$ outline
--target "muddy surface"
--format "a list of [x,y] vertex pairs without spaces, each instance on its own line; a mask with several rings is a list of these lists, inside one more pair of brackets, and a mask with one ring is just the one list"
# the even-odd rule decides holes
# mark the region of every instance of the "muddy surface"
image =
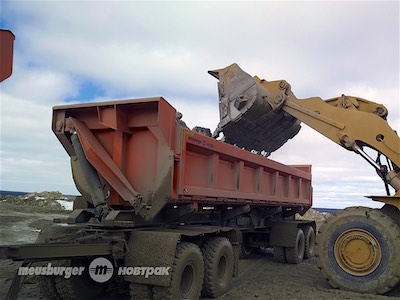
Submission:
[[[314,259],[307,260],[299,265],[294,265],[275,263],[271,252],[267,251],[264,253],[239,262],[239,276],[233,280],[230,291],[218,299],[280,299],[353,299],[357,300],[366,299],[384,299],[389,300],[400,299],[400,288],[388,295],[383,296],[373,295],[365,295],[332,289],[321,275]],[[31,242],[35,241],[40,229],[51,224],[53,218],[59,218],[65,216],[69,213],[46,207],[19,205],[0,202],[0,241],[1,245]],[[0,261],[0,299],[4,299],[13,277],[21,263],[7,260]],[[19,299],[44,299],[39,292],[36,278],[27,276],[19,294]],[[129,299],[129,292],[125,290],[111,291],[101,299]]]

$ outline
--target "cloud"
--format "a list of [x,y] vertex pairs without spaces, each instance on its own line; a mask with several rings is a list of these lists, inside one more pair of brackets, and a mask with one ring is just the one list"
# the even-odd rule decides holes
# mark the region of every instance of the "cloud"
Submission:
[[59,143],[51,131],[51,118],[52,112],[51,107],[47,104],[38,104],[29,99],[17,98],[2,92],[1,119],[1,185],[0,189],[5,190],[24,191],[29,192],[33,191],[54,190],[59,190],[67,194],[77,191],[72,185],[71,175],[68,157]]
[[[1,89],[1,188],[26,190],[57,189],[69,194],[76,191],[70,178],[68,157],[50,130],[51,105],[67,103],[154,96],[163,96],[184,115],[185,122],[191,127],[198,125],[214,129],[218,122],[218,106],[217,81],[207,74],[207,70],[220,68],[236,62],[248,73],[270,80],[287,79],[298,98],[318,96],[324,99],[344,94],[357,96],[382,103],[389,109],[389,123],[400,132],[399,84],[399,2],[393,2],[134,2],[69,2],[9,1],[2,3],[2,16],[16,36],[15,47],[15,68],[13,76],[3,83]],[[358,156],[339,147],[305,125],[302,131],[271,157],[286,164],[314,164],[315,204],[328,207],[361,203],[360,196],[384,191],[373,169]]]

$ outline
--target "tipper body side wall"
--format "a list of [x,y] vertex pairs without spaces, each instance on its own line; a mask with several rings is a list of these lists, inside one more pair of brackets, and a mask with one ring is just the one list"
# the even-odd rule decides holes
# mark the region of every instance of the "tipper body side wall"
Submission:
[[[160,211],[163,205],[190,202],[195,201],[199,204],[211,206],[222,204],[226,205],[291,206],[311,207],[312,203],[311,178],[311,166],[288,166],[190,130],[176,122],[176,110],[162,98],[151,98],[114,102],[71,105],[54,107],[53,130],[71,157],[76,156],[70,140],[71,133],[77,131],[87,158],[101,176],[103,181],[109,185],[110,196],[107,201],[111,205],[131,206],[129,200],[117,192],[118,182],[124,183],[142,196],[142,202],[148,206],[158,206]],[[109,160],[108,167],[102,165]],[[97,143],[91,141],[92,137]],[[97,156],[92,154],[97,151]]]

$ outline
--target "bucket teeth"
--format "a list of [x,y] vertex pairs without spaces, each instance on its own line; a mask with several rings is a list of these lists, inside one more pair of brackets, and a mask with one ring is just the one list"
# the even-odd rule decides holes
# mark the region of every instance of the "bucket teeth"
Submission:
[[220,110],[220,121],[216,133],[223,132],[225,142],[229,143],[248,150],[265,151],[268,155],[279,148],[290,139],[294,137],[300,130],[300,121],[284,112],[279,106],[272,105],[267,99],[273,98],[274,94],[257,83],[253,77],[246,73],[236,64],[232,64],[226,68],[208,72],[218,79]]
[[269,154],[278,149],[290,139],[294,137],[298,133],[301,128],[300,123],[297,119],[290,116],[285,117],[283,113],[271,113],[258,119],[254,123],[242,118],[236,121],[237,122],[232,121],[226,124],[222,129],[226,142],[248,150],[264,151]]

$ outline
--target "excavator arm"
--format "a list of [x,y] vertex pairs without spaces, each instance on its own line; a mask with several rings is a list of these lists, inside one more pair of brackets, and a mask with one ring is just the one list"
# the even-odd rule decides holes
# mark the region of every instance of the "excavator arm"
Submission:
[[[384,106],[364,99],[343,95],[339,97],[327,100],[316,97],[305,99],[297,99],[286,81],[268,81],[253,77],[241,70],[235,63],[226,68],[208,72],[218,79],[220,117],[220,121],[213,137],[218,137],[222,131],[226,142],[266,155],[278,149],[289,139],[294,137],[300,130],[301,121],[341,146],[360,155],[377,170],[377,174],[384,180],[387,196],[369,196],[374,200],[386,203],[381,209],[373,209],[366,207],[352,207],[337,211],[326,220],[319,229],[316,241],[317,264],[328,281],[333,287],[363,293],[375,293],[382,294],[395,289],[396,284],[400,289],[400,211],[400,140],[397,134],[388,124],[386,120],[388,112]],[[375,160],[367,154],[366,147],[373,150],[378,154]],[[395,195],[390,195],[389,184],[395,189]]]
[[[221,120],[214,135],[215,137],[222,131],[227,142],[252,150],[263,151],[267,154],[278,149],[289,139],[295,136],[300,129],[300,121],[314,129],[346,149],[359,154],[376,169],[378,174],[385,183],[387,196],[373,196],[374,200],[382,201],[395,206],[400,210],[400,140],[397,134],[389,125],[386,120],[388,112],[385,106],[361,98],[343,95],[339,97],[327,100],[316,97],[304,99],[298,99],[293,93],[289,84],[285,81],[267,81],[256,76],[253,77],[246,73],[235,63],[226,68],[208,72],[219,80],[220,114]],[[378,152],[375,160],[366,153],[365,148],[370,148]],[[396,192],[390,198],[388,185],[392,186]]]

